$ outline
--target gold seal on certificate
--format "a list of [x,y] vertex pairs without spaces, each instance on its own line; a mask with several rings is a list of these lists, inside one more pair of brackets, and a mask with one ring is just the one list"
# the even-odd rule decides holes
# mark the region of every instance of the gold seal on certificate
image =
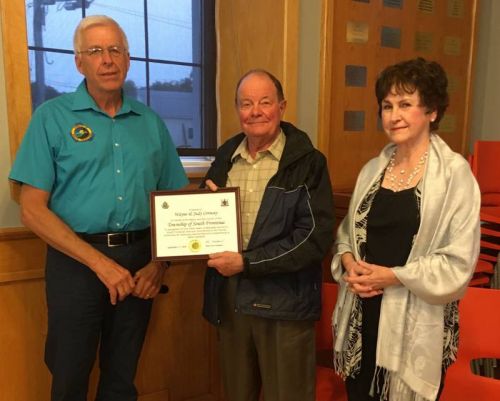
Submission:
[[191,252],[195,253],[200,252],[201,248],[201,244],[199,240],[195,239],[194,239],[189,242],[189,246],[188,246]]
[[208,254],[216,252],[229,251],[240,252],[242,244],[241,237],[241,228],[239,188],[222,188],[214,192],[203,190],[157,191],[151,193],[150,200],[151,205],[152,259],[158,261],[166,260],[199,259],[208,258]]

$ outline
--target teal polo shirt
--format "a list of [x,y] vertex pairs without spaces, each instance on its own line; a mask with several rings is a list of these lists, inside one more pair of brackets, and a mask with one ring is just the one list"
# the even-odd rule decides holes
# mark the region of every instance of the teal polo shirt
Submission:
[[50,193],[49,208],[76,232],[92,233],[137,230],[148,227],[150,223],[149,192],[156,190],[169,190],[181,188],[188,183],[184,170],[165,124],[157,114],[145,105],[125,96],[120,111],[112,118],[100,109],[89,94],[84,80],[75,92],[59,96],[42,104],[34,113],[13,165],[9,179],[33,186]]

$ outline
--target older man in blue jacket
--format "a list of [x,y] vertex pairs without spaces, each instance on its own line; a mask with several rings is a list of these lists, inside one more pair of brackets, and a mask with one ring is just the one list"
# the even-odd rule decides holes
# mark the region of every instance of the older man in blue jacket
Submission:
[[229,401],[257,401],[262,390],[266,401],[313,401],[315,397],[315,345],[314,322],[320,317],[321,297],[322,261],[332,242],[334,220],[332,191],[325,157],[315,149],[307,135],[288,122],[281,121],[286,105],[281,84],[272,74],[264,70],[252,70],[245,74],[237,84],[235,103],[243,132],[230,139],[219,148],[214,161],[206,176],[206,183],[213,191],[220,187],[239,187],[241,197],[243,252],[221,252],[210,255],[205,284],[204,316],[218,327],[220,354],[226,394]]

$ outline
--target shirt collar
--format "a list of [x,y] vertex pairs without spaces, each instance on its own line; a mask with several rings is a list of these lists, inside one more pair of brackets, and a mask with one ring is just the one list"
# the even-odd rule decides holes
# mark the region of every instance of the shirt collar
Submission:
[[[258,152],[258,156],[260,154],[268,153],[278,161],[282,158],[281,157],[284,149],[286,138],[281,128],[278,135],[270,146],[265,150]],[[240,143],[231,157],[231,161],[233,162],[239,157],[247,160],[251,159],[248,149],[247,145],[248,141],[246,136]]]
[[[75,96],[73,101],[72,108],[73,111],[91,109],[101,113],[103,112],[98,106],[94,100],[87,91],[85,78],[79,85],[75,92]],[[135,102],[131,102],[130,98],[124,95],[122,89],[122,105],[119,111],[115,116],[131,113],[138,114],[138,115],[142,114],[139,109],[136,105]]]

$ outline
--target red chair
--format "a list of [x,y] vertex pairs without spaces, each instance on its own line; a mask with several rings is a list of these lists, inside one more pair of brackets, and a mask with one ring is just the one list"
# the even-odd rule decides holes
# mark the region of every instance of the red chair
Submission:
[[469,283],[469,286],[476,287],[490,287],[491,278],[494,274],[494,267],[492,263],[488,261],[482,259],[478,259],[473,275]]
[[500,180],[499,176],[500,166],[500,141],[476,141],[474,145],[474,153],[472,157],[472,171],[478,182],[481,192],[481,205],[487,207],[497,207],[500,213]]
[[460,336],[457,360],[448,370],[445,380],[444,391],[439,401],[491,401],[500,399],[500,380],[474,374],[471,369],[471,361],[483,358],[500,358],[500,291],[491,289],[468,288],[466,295],[459,305],[460,317]]
[[316,401],[347,401],[344,381],[333,371],[333,349],[332,316],[338,293],[338,284],[324,282],[322,286],[322,312],[320,320],[316,324],[316,338],[317,358],[316,381]]
[[[480,261],[485,261],[495,265],[498,260],[498,256],[500,249],[500,176],[498,172],[500,171],[500,141],[476,141],[474,145],[474,154],[469,156],[469,161],[472,171],[478,182],[481,193],[481,209],[480,213],[481,223]],[[477,285],[474,283],[485,281],[490,273],[486,274],[481,273],[475,274],[470,285]],[[492,286],[498,286],[498,271],[493,275]]]
[[[495,263],[498,261],[498,254],[500,251],[500,207],[487,207],[483,206],[480,213],[481,223],[481,240],[480,244],[481,248],[480,253],[480,258]],[[498,216],[485,209],[493,210],[491,209],[497,209]]]

